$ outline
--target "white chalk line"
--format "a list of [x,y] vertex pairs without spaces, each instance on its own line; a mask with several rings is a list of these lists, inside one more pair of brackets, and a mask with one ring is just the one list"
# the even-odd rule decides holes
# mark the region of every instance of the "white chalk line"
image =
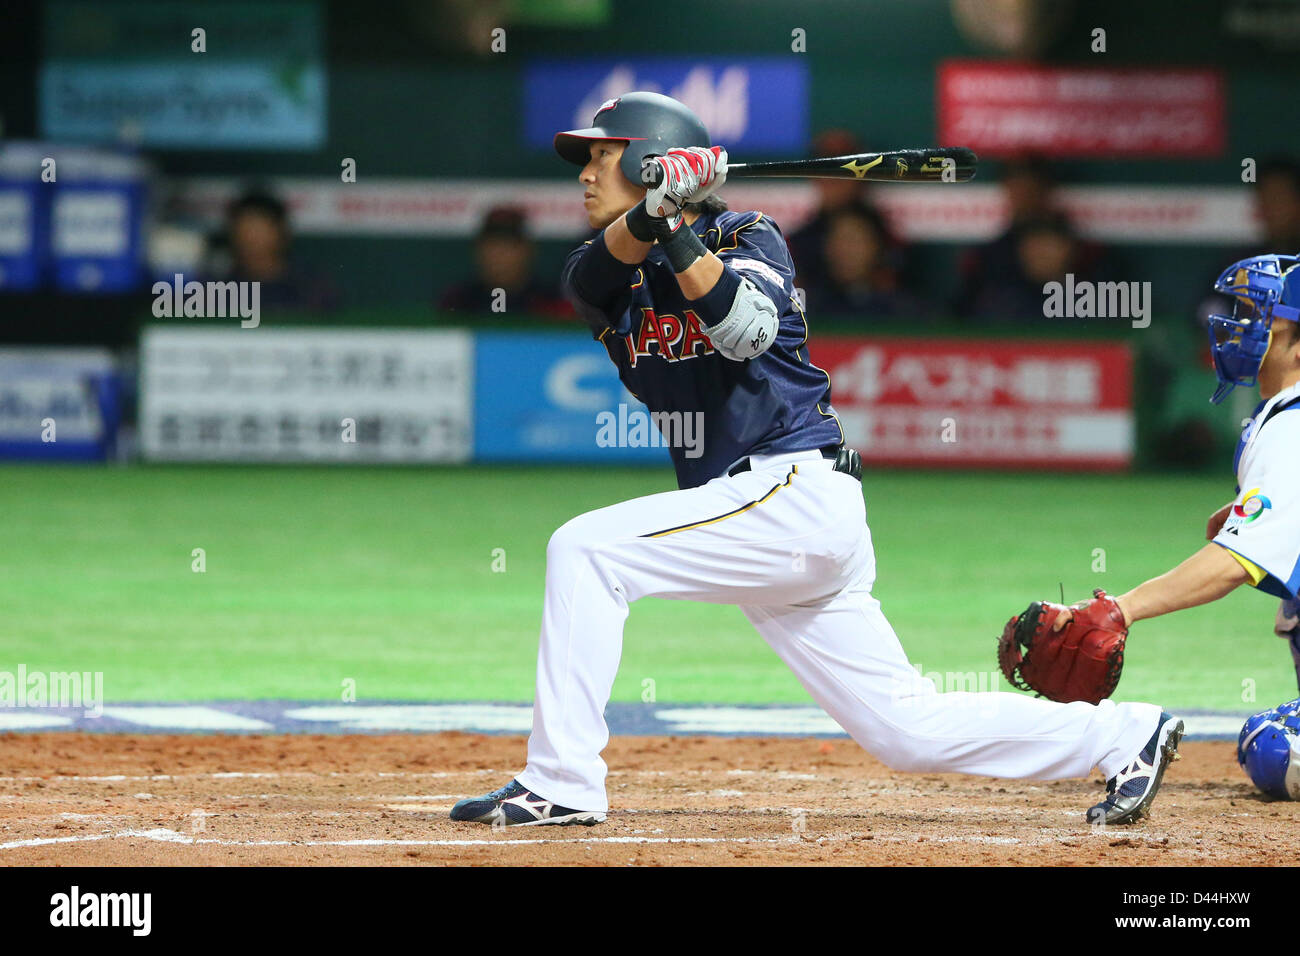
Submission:
[[432,772],[334,771],[323,772],[305,771],[237,772],[197,772],[185,774],[118,775],[0,776],[0,784],[38,782],[44,783],[75,782],[108,783],[144,781],[184,781],[198,779],[253,779],[330,778],[358,776],[420,778],[441,778],[489,774],[494,775],[509,773],[502,770],[479,770],[474,771]]
[[[765,817],[800,816],[820,818],[852,818],[882,821],[886,819],[913,818],[920,824],[927,815],[938,814],[957,816],[986,816],[993,822],[1012,822],[999,819],[1013,809],[1017,820],[1023,821],[1023,807],[915,807],[911,812],[890,811],[886,813],[871,807],[838,808],[786,806],[739,807],[722,805],[708,806],[675,804],[661,807],[616,807],[611,813],[631,816],[640,815],[761,816]],[[349,801],[368,802],[369,806],[332,809],[327,807],[307,806],[296,809],[269,810],[240,804],[226,805],[227,800],[264,799],[264,795],[218,797],[203,804],[190,800],[184,804],[213,817],[242,813],[271,818],[365,816],[385,811],[415,814],[444,813],[451,811],[452,803],[430,801],[460,799],[455,795],[440,795],[428,797],[387,797],[383,795],[355,796],[344,798]],[[98,814],[62,811],[52,815],[0,817],[7,824],[51,821],[107,822],[141,815],[130,813]],[[1078,808],[1038,808],[1044,816],[1082,817]],[[338,797],[316,796],[313,800],[336,801]],[[290,799],[306,799],[292,795],[270,795]],[[152,808],[142,807],[141,812],[147,815]]]
[[[860,837],[806,837],[798,835],[766,838],[744,837],[583,837],[563,839],[396,839],[366,838],[331,840],[233,840],[190,836],[165,827],[146,830],[129,829],[116,832],[63,837],[33,838],[0,843],[0,851],[6,850],[120,839],[142,839],[155,842],[194,846],[259,847],[297,846],[302,847],[458,847],[481,846],[533,846],[551,844],[629,845],[662,845],[675,844],[822,845],[835,842],[863,842]],[[982,835],[931,837],[872,834],[872,841],[880,843],[934,844],[961,844],[1003,846],[1039,846],[1064,843],[1084,836],[1077,834],[1026,839]],[[1164,839],[1161,835],[1124,833],[1133,842],[1158,842]],[[1116,835],[1113,831],[1098,830],[1091,839],[1108,839]]]
[[51,838],[36,838],[0,843],[0,850],[5,850],[61,844],[119,839],[144,839],[162,843],[248,847],[297,846],[308,847],[389,847],[526,846],[553,844],[770,844],[803,842],[796,836],[775,838],[657,837],[588,837],[564,839],[487,839],[429,840],[368,838],[340,840],[252,840],[248,841],[193,837],[164,827],[148,830],[124,830],[113,833]]
[[[96,833],[54,837],[34,837],[0,843],[0,850],[5,850],[126,838],[181,844],[254,847],[293,846],[320,847],[339,846],[414,847],[514,845],[525,846],[553,843],[628,844],[716,844],[739,843],[771,844],[790,843],[819,844],[868,841],[919,845],[923,843],[1016,846],[1074,845],[1075,840],[1111,840],[1123,838],[1132,843],[1168,845],[1168,834],[1160,831],[1151,833],[1137,832],[1123,828],[1081,828],[1062,833],[1044,833],[1031,837],[1007,837],[984,834],[929,836],[922,834],[848,833],[770,837],[597,837],[554,839],[400,839],[362,838],[327,840],[235,840],[189,835],[164,827],[146,829],[128,828],[112,833]],[[712,811],[723,815],[744,814],[773,817],[833,818],[835,811],[796,807],[775,807]],[[283,811],[259,814],[263,817],[339,817],[373,812],[363,808],[345,811]],[[119,825],[128,815],[59,814],[57,818]],[[620,808],[615,813],[627,815],[681,813],[675,810]],[[205,811],[210,820],[226,815],[219,811]],[[1057,811],[1073,816],[1074,811]]]
[[[398,771],[325,771],[199,772],[180,774],[117,775],[62,775],[0,776],[0,784],[37,782],[46,784],[66,782],[115,783],[121,782],[211,779],[268,779],[364,777],[417,779],[438,779],[487,775],[513,777],[518,771],[498,769],[430,772]],[[723,775],[730,776],[763,776],[775,779],[809,781],[836,779],[836,775],[785,771],[738,769],[697,769],[686,768],[679,770],[639,770],[609,771],[608,778],[650,776],[654,777]],[[895,791],[879,781],[864,781],[864,785]]]

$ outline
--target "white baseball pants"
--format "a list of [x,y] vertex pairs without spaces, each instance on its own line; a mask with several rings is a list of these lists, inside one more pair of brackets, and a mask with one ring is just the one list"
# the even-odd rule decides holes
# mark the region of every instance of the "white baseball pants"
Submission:
[[868,751],[893,769],[1047,779],[1087,776],[1095,765],[1108,778],[1133,760],[1155,730],[1160,710],[1151,704],[1059,704],[1014,693],[940,693],[912,667],[871,591],[876,569],[861,485],[815,451],[751,458],[752,471],[719,477],[700,487],[642,497],[580,515],[556,530],[549,543],[532,734],[520,783],[550,801],[576,810],[607,811],[606,766],[600,755],[609,737],[603,713],[616,675],[629,605],[643,596],[737,604],[819,705]]

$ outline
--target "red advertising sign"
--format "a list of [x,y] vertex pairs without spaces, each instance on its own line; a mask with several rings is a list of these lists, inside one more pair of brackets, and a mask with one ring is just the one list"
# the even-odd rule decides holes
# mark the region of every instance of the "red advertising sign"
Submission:
[[940,144],[969,146],[981,154],[1000,155],[1031,152],[1060,157],[1216,157],[1225,149],[1225,103],[1223,75],[1216,69],[1070,68],[1017,63],[957,60],[943,62],[938,69],[938,115]]
[[969,467],[1063,467],[1092,470],[1115,470],[1127,467],[1133,455],[1132,362],[1126,345],[1057,341],[1041,342],[826,337],[817,339],[810,359],[831,376],[832,400],[848,441],[868,461],[879,464]]

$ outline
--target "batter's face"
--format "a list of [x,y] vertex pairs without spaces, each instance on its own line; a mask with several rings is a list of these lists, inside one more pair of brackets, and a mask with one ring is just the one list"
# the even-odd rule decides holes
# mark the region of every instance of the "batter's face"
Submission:
[[642,200],[646,192],[645,188],[632,184],[624,175],[618,165],[627,143],[617,140],[596,140],[590,144],[590,159],[578,178],[585,188],[584,205],[590,227],[602,229]]

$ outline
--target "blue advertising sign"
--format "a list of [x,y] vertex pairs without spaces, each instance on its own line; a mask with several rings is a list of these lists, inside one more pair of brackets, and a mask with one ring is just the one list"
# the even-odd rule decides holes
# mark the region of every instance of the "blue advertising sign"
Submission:
[[10,459],[78,461],[103,460],[112,455],[120,421],[122,382],[111,354],[105,349],[55,348],[0,348],[0,461]]
[[37,288],[43,282],[48,246],[50,188],[44,188],[40,177],[42,160],[50,154],[35,143],[0,143],[0,291],[25,291]]
[[55,284],[62,291],[78,293],[119,293],[133,291],[143,282],[146,253],[145,221],[148,195],[148,165],[138,157],[104,150],[58,150],[58,178],[52,199],[50,237],[50,256]]
[[633,90],[664,93],[683,102],[699,116],[710,132],[711,140],[734,154],[784,153],[806,149],[808,139],[807,70],[799,58],[690,59],[536,60],[527,67],[523,76],[526,141],[531,147],[550,149],[555,132],[590,126],[592,118],[605,101]]
[[649,463],[672,467],[669,454],[658,432],[645,426],[649,417],[644,406],[624,388],[604,348],[577,329],[572,333],[482,332],[475,335],[474,459],[481,461],[585,462],[609,464]]
[[275,63],[227,63],[197,59],[191,64],[49,62],[42,68],[40,82],[40,115],[42,132],[49,137],[100,143],[122,142],[153,147],[209,149],[311,149],[321,146],[325,132],[325,70],[318,64],[302,65],[290,77]]
[[134,0],[128,3],[104,3],[99,0],[47,0],[44,9],[37,109],[44,136],[85,143],[117,143],[154,148],[233,149],[314,149],[324,143],[326,124],[326,77],[321,3],[272,0],[186,0]]

